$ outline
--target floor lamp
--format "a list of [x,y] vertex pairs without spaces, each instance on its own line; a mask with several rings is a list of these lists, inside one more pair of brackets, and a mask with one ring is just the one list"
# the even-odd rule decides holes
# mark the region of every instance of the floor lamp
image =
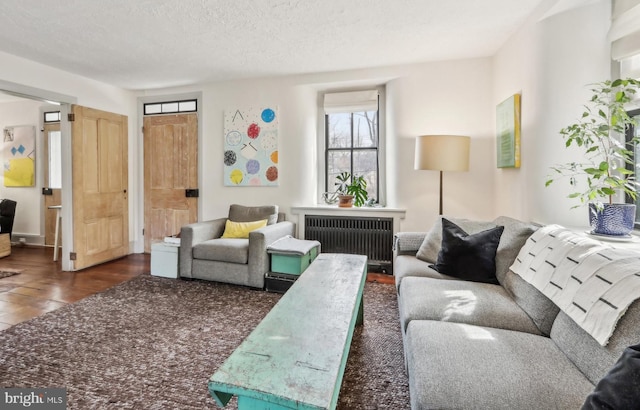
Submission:
[[439,196],[439,215],[443,215],[443,171],[468,171],[469,167],[469,159],[470,137],[465,136],[447,135],[424,135],[416,138],[415,153],[415,169],[420,170],[435,170],[440,171]]

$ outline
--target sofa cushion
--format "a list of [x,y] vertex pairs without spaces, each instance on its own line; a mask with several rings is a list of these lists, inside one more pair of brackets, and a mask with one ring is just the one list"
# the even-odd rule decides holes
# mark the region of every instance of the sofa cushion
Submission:
[[587,398],[581,410],[610,409],[627,409],[638,408],[640,405],[640,345],[635,345],[625,349],[622,355],[610,371],[597,384],[595,389]]
[[414,277],[407,277],[401,282],[398,304],[402,330],[406,329],[408,323],[414,320],[433,320],[472,324],[481,326],[501,328],[536,334],[540,334],[539,330],[526,313],[515,303],[504,289],[498,285],[460,281],[445,281],[437,279]]
[[515,302],[526,312],[536,325],[542,334],[549,336],[554,321],[560,309],[553,302],[534,287],[519,276],[509,270],[503,279],[503,286],[509,293]]
[[[442,217],[438,217],[430,230],[426,235],[421,245],[416,254],[417,258],[423,261],[431,263],[436,263],[441,246],[442,238]],[[496,226],[494,223],[486,221],[475,221],[467,219],[446,217],[451,221],[468,233],[473,234]]]
[[465,280],[497,284],[495,259],[497,250],[504,227],[500,226],[492,228],[473,234],[469,234],[457,225],[447,219],[442,218],[442,245],[436,263],[429,266],[441,273]]
[[229,220],[236,222],[250,222],[265,219],[267,219],[267,224],[270,225],[277,223],[278,219],[278,205],[258,206],[244,206],[236,204],[231,204],[229,210]]
[[552,409],[578,409],[594,387],[549,338],[528,333],[440,321],[413,321],[408,324],[406,339],[406,353],[412,409]]
[[495,260],[496,268],[496,276],[499,282],[504,286],[504,279],[511,265],[512,265],[520,250],[529,238],[537,228],[535,225],[523,222],[519,220],[504,216],[500,216],[492,222],[497,226],[504,226],[504,228],[497,251]]
[[555,320],[550,334],[551,338],[579,369],[595,384],[602,378],[617,361],[627,347],[638,343],[640,324],[640,300],[636,300],[628,309],[624,316],[618,322],[615,331],[604,348],[566,314],[560,311]]
[[439,279],[458,280],[458,279],[438,272],[430,267],[426,262],[419,260],[414,255],[399,255],[395,257],[393,269],[396,287],[398,291],[404,278],[413,277],[425,277]]
[[196,245],[193,248],[193,258],[198,259],[211,260],[223,262],[227,262],[241,264],[248,264],[248,259],[249,239],[224,239],[220,238],[206,241]]

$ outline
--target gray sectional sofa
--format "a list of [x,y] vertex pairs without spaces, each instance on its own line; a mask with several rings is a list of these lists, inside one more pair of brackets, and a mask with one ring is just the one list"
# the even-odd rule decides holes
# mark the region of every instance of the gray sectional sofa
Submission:
[[442,221],[438,219],[429,233],[401,232],[396,235],[394,265],[406,365],[409,378],[412,409],[579,409],[599,381],[616,362],[626,347],[640,342],[640,302],[633,302],[617,324],[615,331],[604,347],[545,295],[510,269],[522,247],[537,227],[508,217],[500,217],[493,221],[484,222],[448,218],[470,235],[497,226],[504,226],[495,258],[497,284],[473,282],[440,273],[430,267],[437,260],[442,238]]

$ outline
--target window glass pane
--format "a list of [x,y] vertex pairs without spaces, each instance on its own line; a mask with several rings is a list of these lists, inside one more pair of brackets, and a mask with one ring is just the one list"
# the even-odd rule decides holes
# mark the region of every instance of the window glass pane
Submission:
[[378,147],[378,140],[377,111],[369,111],[367,112],[361,112],[353,113],[354,131],[354,147]]
[[350,172],[351,168],[351,152],[349,151],[336,150],[328,152],[327,165],[327,191],[332,192],[336,190],[335,181],[336,183],[336,176],[343,172]]
[[162,106],[162,112],[165,113],[173,113],[178,112],[178,103],[176,102],[172,102],[174,103],[163,103]]
[[370,198],[373,198],[377,200],[378,185],[378,179],[377,172],[378,168],[377,157],[377,150],[367,150],[365,151],[354,151],[353,158],[353,163],[354,175],[363,176],[367,182],[367,189]]
[[328,148],[347,148],[351,146],[351,113],[339,113],[337,114],[327,114],[327,126]]
[[61,168],[61,131],[51,131],[48,136],[49,160],[49,180],[48,187],[53,188],[61,188],[62,183]]
[[60,120],[60,112],[58,111],[54,112],[45,112],[44,115],[44,122],[59,122]]
[[145,104],[144,107],[144,111],[145,115],[148,114],[154,114],[161,113],[161,108],[162,110],[161,104]]
[[181,112],[196,111],[196,101],[194,100],[190,100],[192,101],[187,101],[179,102],[179,111]]

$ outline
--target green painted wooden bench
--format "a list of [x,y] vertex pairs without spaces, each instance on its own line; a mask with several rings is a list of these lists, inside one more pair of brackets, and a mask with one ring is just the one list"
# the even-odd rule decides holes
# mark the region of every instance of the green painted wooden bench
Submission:
[[355,326],[363,324],[363,292],[366,279],[367,257],[362,255],[332,254],[320,254],[254,330],[211,377],[208,386],[211,394],[219,406],[224,407],[234,395],[238,396],[238,409],[335,409]]

